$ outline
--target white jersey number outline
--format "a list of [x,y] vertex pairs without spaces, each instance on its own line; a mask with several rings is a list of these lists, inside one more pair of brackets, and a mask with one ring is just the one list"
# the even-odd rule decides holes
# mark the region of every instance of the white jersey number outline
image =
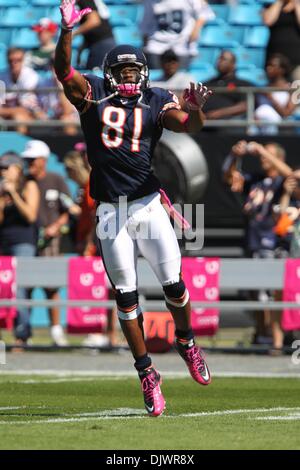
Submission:
[[[101,136],[102,141],[104,145],[108,148],[117,148],[121,146],[123,142],[124,138],[124,127],[126,120],[126,113],[124,109],[110,106],[105,108],[103,113],[102,120],[104,124]],[[133,133],[131,141],[131,152],[138,152],[140,149],[140,139],[142,131],[142,108],[134,108],[134,124]],[[111,119],[114,113],[116,116],[115,120]]]

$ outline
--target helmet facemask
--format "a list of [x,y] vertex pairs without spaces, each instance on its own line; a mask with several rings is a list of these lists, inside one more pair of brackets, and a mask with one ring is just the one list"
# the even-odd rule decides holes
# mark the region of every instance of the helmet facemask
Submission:
[[[112,91],[117,91],[119,95],[126,97],[131,97],[136,95],[140,95],[143,90],[148,87],[148,67],[142,64],[138,63],[122,63],[124,64],[119,64],[112,67],[108,68],[104,71],[105,77],[109,82],[110,87]],[[131,79],[126,81],[127,76],[131,75]],[[128,69],[128,72],[124,70],[124,69]]]

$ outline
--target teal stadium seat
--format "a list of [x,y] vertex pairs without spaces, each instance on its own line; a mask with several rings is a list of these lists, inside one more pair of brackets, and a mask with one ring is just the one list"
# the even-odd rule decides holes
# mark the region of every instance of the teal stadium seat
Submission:
[[255,26],[253,27],[249,27],[246,32],[245,35],[244,42],[244,46],[249,47],[266,47],[268,43],[270,35],[270,31],[268,27],[264,26]]
[[264,6],[273,4],[275,1],[276,0],[257,0],[258,2],[259,3],[263,5]]
[[262,9],[261,5],[250,4],[252,5],[243,5],[231,6],[228,18],[228,23],[235,25],[245,25],[243,26],[252,25],[250,26],[258,25],[263,25],[262,17],[261,13]]
[[242,80],[246,80],[252,83],[256,86],[265,86],[269,83],[268,82],[265,71],[262,69],[251,69],[251,71],[249,74],[249,68],[244,69],[242,68],[237,70],[237,77]]
[[0,43],[3,43],[7,45],[7,47],[10,47],[11,41],[11,39],[12,33],[10,29],[6,29],[2,28],[1,30],[0,28]]
[[72,47],[76,49],[78,49],[81,45],[83,41],[83,37],[80,35],[76,36],[72,39]]
[[105,0],[105,4],[108,6],[113,5],[127,5],[132,4],[136,5],[138,0]]
[[209,67],[210,64],[204,64],[203,68],[192,69],[188,72],[193,76],[195,83],[199,82],[204,83],[204,84],[212,79],[216,76],[217,76],[217,71],[211,66]]
[[114,27],[113,31],[117,44],[129,44],[136,47],[142,47],[142,38],[139,29],[135,26],[127,26],[129,27],[122,26]]
[[229,11],[229,6],[227,5],[223,5],[215,4],[217,5],[212,4],[210,6],[214,12],[216,16],[217,17],[213,20],[211,20],[207,23],[210,24],[223,24],[227,22]]
[[12,33],[11,42],[12,45],[17,47],[21,47],[25,49],[34,49],[39,47],[39,43],[38,38],[36,32],[35,32],[28,28],[22,28],[20,29],[14,29]]
[[198,50],[198,56],[193,59],[191,63],[190,68],[194,69],[201,68],[202,64],[204,63],[208,63],[212,65],[215,65],[217,59],[222,49],[218,48],[214,48],[210,47],[205,48],[203,47],[199,47]]
[[206,25],[203,29],[199,42],[199,46],[216,47],[223,48],[234,47],[238,47],[241,43],[242,45],[245,32],[245,28],[238,26],[235,27],[227,25],[221,26],[214,26]]
[[149,73],[150,81],[157,81],[162,75],[162,70],[158,69],[153,69],[149,70]]
[[257,5],[258,1],[259,0],[239,0],[238,4],[239,3],[241,5]]
[[47,14],[44,16],[46,16],[52,20],[54,22],[58,24],[60,24],[61,20],[61,15],[60,11],[58,7],[50,7],[48,8],[47,9]]
[[141,5],[109,5],[110,16],[110,23],[114,26],[128,26],[135,25],[139,21],[141,13]]
[[[84,49],[81,54],[80,61],[80,65],[77,65],[77,61],[78,51],[76,48],[73,48],[72,53],[72,59],[71,63],[73,67],[78,69],[81,70],[86,68],[86,65],[89,53],[89,49]],[[90,71],[86,72],[89,73],[90,73]]]
[[0,0],[0,8],[3,7],[7,8],[10,7],[17,7],[24,6],[29,3],[24,0]]
[[31,0],[31,4],[34,6],[40,6],[53,7],[57,7],[60,5],[60,1],[58,0]]
[[28,27],[38,22],[41,17],[47,16],[45,8],[41,7],[31,8],[33,7],[8,7],[2,17],[0,17],[0,26],[9,28],[10,27]]
[[248,68],[254,67],[260,69],[264,68],[265,64],[265,59],[266,53],[264,48],[246,48],[241,47],[231,50],[236,55],[237,61],[237,67]]
[[0,72],[2,72],[6,70],[7,68],[7,62],[6,51],[7,49],[5,44],[0,44]]

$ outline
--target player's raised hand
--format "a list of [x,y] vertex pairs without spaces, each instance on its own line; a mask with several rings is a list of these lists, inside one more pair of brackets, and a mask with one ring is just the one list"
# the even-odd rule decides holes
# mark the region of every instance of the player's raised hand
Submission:
[[191,82],[190,84],[190,88],[184,90],[183,97],[184,100],[189,110],[195,110],[202,109],[208,99],[212,94],[212,91],[210,90],[200,82],[195,87],[195,83]]
[[89,8],[86,8],[82,10],[77,10],[75,7],[76,0],[62,0],[61,2],[60,9],[62,17],[62,26],[63,28],[68,30],[72,30],[75,25],[80,22],[81,18],[87,14],[91,13],[93,9]]

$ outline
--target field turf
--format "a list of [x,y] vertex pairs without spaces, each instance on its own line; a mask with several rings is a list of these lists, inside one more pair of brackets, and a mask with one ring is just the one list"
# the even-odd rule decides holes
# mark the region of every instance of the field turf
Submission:
[[74,377],[18,376],[0,375],[0,449],[7,449],[161,449],[293,449],[300,449],[300,379],[216,378],[208,388],[201,387],[188,378],[180,379],[166,378],[162,387],[167,403],[167,410],[162,418],[150,418],[145,415],[138,381],[134,378],[108,377]]

